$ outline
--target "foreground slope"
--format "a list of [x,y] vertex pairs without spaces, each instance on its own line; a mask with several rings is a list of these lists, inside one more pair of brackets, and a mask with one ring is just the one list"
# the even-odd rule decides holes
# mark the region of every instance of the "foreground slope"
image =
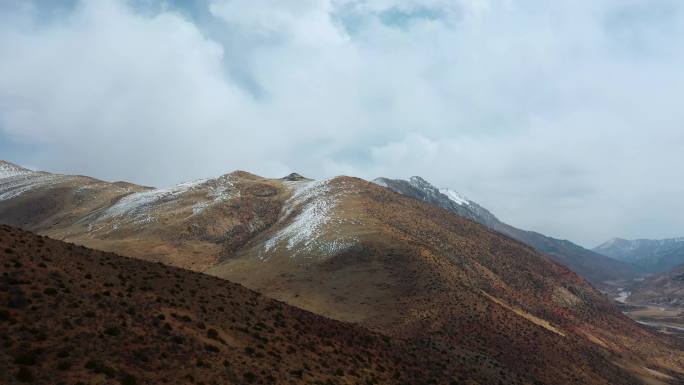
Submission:
[[6,226],[0,226],[0,331],[3,347],[0,351],[0,382],[4,384],[23,383],[48,384],[99,383],[144,384],[160,383],[183,384],[282,384],[315,383],[338,384],[373,383],[377,384],[462,383],[523,383],[514,375],[485,357],[392,340],[355,326],[327,319],[264,297],[233,283],[196,273],[92,250],[53,240]]
[[486,226],[494,230],[533,247],[538,250],[550,256],[555,260],[568,267],[581,276],[597,285],[609,280],[627,279],[636,275],[635,267],[628,263],[616,260],[584,248],[569,241],[557,239],[535,232],[522,230],[502,222],[490,212],[475,202],[464,197],[449,189],[438,189],[422,178],[414,176],[407,180],[383,178],[377,178],[373,182],[407,196],[438,206]]

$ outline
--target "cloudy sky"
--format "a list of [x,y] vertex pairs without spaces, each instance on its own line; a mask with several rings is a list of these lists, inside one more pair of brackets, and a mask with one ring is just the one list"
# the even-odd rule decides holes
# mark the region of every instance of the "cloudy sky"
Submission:
[[0,158],[36,168],[160,186],[241,169],[276,178],[292,171],[318,178],[344,174],[368,178],[422,176],[440,186],[453,188],[477,201],[511,224],[592,246],[614,236],[633,238],[684,236],[684,2],[678,0],[262,0],[142,0],[42,1],[0,0]]

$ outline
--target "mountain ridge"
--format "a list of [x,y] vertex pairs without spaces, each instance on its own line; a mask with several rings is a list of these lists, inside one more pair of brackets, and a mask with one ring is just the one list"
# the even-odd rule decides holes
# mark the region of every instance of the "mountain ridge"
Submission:
[[619,238],[614,238],[592,249],[596,252],[610,257],[616,259],[634,264],[646,269],[649,272],[657,273],[666,271],[684,263],[684,237],[676,237],[678,238],[658,239],[640,239],[630,240]]
[[[437,206],[416,200],[358,178],[337,177],[321,181],[270,179],[246,173],[231,173],[217,178],[152,190],[134,186],[125,188],[107,182],[66,177],[50,184],[38,183],[10,199],[0,200],[0,220],[90,247],[203,272],[236,282],[286,303],[339,321],[353,322],[390,337],[454,347],[489,357],[522,378],[553,384],[627,384],[654,381],[673,383],[684,376],[684,359],[676,342],[654,333],[625,317],[609,300],[566,267],[522,243]],[[0,179],[0,192],[15,192],[18,178]]]
[[[501,221],[492,213],[475,202],[460,196],[455,200],[422,178],[415,175],[408,180],[381,178],[376,178],[373,182],[419,200],[438,206],[481,224],[495,231],[519,241],[547,254],[559,262],[569,267],[574,271],[595,284],[600,284],[606,281],[627,278],[635,276],[634,266],[602,255],[586,249],[567,240],[556,239],[537,232],[518,229]],[[443,189],[447,191],[453,190]]]

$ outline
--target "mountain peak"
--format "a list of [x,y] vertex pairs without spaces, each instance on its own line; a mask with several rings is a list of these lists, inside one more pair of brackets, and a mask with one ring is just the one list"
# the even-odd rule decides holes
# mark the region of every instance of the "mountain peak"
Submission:
[[8,178],[20,175],[24,175],[29,174],[34,172],[22,167],[8,161],[0,160],[0,179]]
[[409,178],[409,183],[416,187],[424,189],[437,190],[437,188],[433,185],[421,177],[419,176],[413,176]]
[[609,240],[596,247],[595,249],[598,249],[607,247],[611,247],[615,245],[620,243],[629,242],[628,240],[622,238],[614,237],[616,238],[612,238]]
[[287,181],[298,181],[311,180],[297,173],[295,173],[294,172],[280,179]]
[[447,189],[440,189],[439,192],[445,195],[452,201],[457,204],[462,205],[466,205],[470,204],[470,200],[465,197],[459,193],[453,190]]

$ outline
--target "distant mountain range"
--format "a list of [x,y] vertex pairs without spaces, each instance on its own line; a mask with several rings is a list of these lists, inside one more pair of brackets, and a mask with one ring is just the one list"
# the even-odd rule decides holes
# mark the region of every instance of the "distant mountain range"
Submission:
[[489,228],[526,244],[548,255],[558,262],[567,266],[580,275],[595,284],[600,284],[606,281],[630,278],[636,275],[636,266],[626,262],[616,260],[584,248],[569,241],[557,239],[535,232],[522,230],[502,222],[488,210],[452,190],[438,188],[418,176],[414,176],[408,180],[381,178],[377,178],[373,182],[402,194],[440,207],[481,224]]
[[684,263],[684,237],[682,238],[676,238],[657,240],[645,239],[629,240],[617,238],[608,241],[593,249],[596,252],[618,260],[636,265],[647,272],[664,272]]
[[631,292],[628,298],[628,302],[673,307],[684,307],[684,238],[676,238],[657,240],[646,239],[630,240],[615,238],[597,247],[595,251],[638,266],[644,273],[651,273],[646,277],[630,285]]
[[[7,176],[0,178],[0,221],[58,239],[127,256],[197,271],[241,284],[263,294],[324,317],[355,324],[410,346],[433,346],[444,352],[440,362],[460,362],[494,378],[475,380],[481,383],[532,384],[598,384],[682,383],[684,379],[684,355],[677,342],[637,324],[622,314],[613,302],[568,268],[541,252],[462,215],[357,178],[343,176],[316,181],[296,175],[273,179],[241,171],[158,190],[123,182],[110,183],[92,178],[35,172],[6,164]],[[117,272],[108,268],[119,259],[90,260],[82,269],[95,270],[102,265],[103,287],[94,288],[99,296],[127,296]],[[202,282],[200,277],[169,278],[168,286],[161,286],[148,297],[152,305],[167,307],[182,300],[177,292],[187,281]],[[219,307],[219,292],[212,291],[205,297],[184,297],[186,305],[173,312],[181,316],[191,301],[194,311]],[[145,276],[161,285],[167,272],[140,265],[121,272],[126,276],[136,269],[148,269],[136,282],[143,282]],[[388,372],[396,368],[349,350],[349,357],[378,369],[377,362]],[[263,332],[277,326],[268,318],[249,322],[248,332]],[[309,346],[310,329],[285,316],[286,330],[299,329]],[[61,279],[73,279],[76,291],[81,273],[73,272]],[[381,377],[364,383],[401,383]],[[47,250],[30,247],[34,256],[46,255]],[[457,204],[460,197],[437,191]],[[453,378],[455,383],[466,383],[467,377]],[[299,343],[289,355],[301,354]],[[316,368],[324,363],[311,359]],[[32,262],[30,269],[44,268]],[[345,381],[357,384],[361,377]],[[172,331],[181,326],[174,320]]]

